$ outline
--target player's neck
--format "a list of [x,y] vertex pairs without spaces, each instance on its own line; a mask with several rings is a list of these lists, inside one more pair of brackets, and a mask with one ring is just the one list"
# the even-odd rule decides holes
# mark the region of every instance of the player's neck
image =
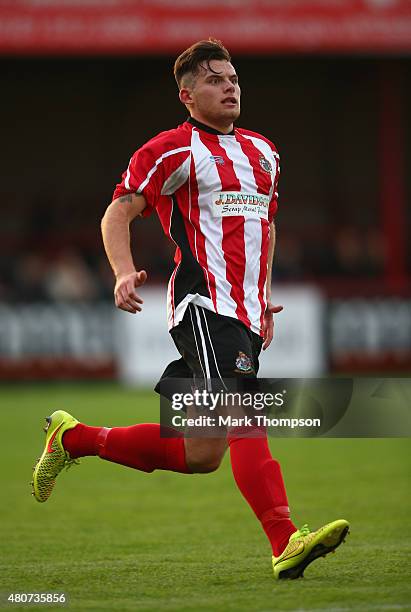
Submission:
[[223,135],[234,134],[234,127],[232,122],[229,126],[214,123],[197,116],[192,116],[187,120],[192,124],[199,128],[209,132]]

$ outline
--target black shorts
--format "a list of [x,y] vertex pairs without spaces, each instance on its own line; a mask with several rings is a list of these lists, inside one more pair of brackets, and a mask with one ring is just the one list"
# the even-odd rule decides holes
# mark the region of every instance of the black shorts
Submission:
[[263,343],[263,339],[248,328],[240,321],[231,317],[219,315],[208,309],[189,303],[182,321],[170,333],[177,348],[182,357],[172,362],[167,366],[155,388],[157,392],[166,397],[177,391],[185,392],[191,390],[183,388],[176,389],[176,384],[184,386],[183,379],[192,387],[193,379],[196,387],[207,386],[207,381],[211,381],[223,388],[233,385],[237,388],[252,388],[255,383],[259,367],[259,357]]

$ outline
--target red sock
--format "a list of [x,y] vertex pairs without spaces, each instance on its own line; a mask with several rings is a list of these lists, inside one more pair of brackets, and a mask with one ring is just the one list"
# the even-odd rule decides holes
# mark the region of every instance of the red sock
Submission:
[[63,445],[65,450],[69,452],[71,458],[75,458],[99,454],[97,440],[103,438],[105,433],[108,431],[107,428],[97,427],[91,427],[80,423],[73,428],[67,431],[63,435]]
[[290,535],[295,532],[296,528],[290,519],[290,514],[287,497],[279,463],[272,458],[269,448],[267,437],[243,437],[229,436],[228,440],[230,448],[231,464],[234,477],[238,487],[260,521],[272,547],[273,555],[278,556],[282,553],[288,542]]
[[165,434],[168,428],[163,428],[158,424],[141,424],[128,427],[103,428],[87,426],[81,423],[72,429],[67,431],[63,436],[64,447],[69,453],[72,458],[90,455],[99,455],[101,458],[146,472],[151,472],[156,469],[161,469],[184,473],[190,473],[185,458],[184,436],[173,429],[173,437],[160,437],[160,430]]

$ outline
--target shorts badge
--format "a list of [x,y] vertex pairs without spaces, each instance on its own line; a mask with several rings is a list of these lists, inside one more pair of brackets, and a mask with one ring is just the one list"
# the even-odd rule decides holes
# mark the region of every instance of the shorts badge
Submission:
[[244,352],[239,351],[239,354],[236,360],[236,369],[235,371],[243,373],[249,373],[254,371],[251,360]]
[[263,156],[265,155],[260,155],[259,160],[261,166],[264,171],[271,174],[272,170],[272,166],[270,162]]

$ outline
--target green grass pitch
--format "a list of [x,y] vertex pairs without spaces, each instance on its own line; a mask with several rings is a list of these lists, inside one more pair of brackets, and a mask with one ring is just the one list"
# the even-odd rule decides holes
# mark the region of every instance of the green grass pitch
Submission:
[[[66,608],[77,611],[253,611],[286,610],[343,612],[347,610],[393,611],[411,609],[409,541],[410,513],[409,483],[410,469],[409,440],[397,439],[276,439],[271,441],[272,454],[281,461],[295,522],[300,525],[306,522],[313,528],[341,516],[351,522],[351,534],[335,554],[314,562],[306,571],[303,581],[276,582],[272,579],[270,549],[261,528],[234,484],[227,455],[218,473],[189,476],[158,471],[148,475],[90,457],[60,476],[51,499],[39,505],[30,494],[31,467],[42,449],[44,416],[61,407],[89,424],[112,426],[159,420],[158,396],[108,384],[4,386],[0,393],[1,438],[0,609],[19,608],[4,603],[8,592],[66,592],[69,601]],[[18,609],[40,609],[34,605]]]

